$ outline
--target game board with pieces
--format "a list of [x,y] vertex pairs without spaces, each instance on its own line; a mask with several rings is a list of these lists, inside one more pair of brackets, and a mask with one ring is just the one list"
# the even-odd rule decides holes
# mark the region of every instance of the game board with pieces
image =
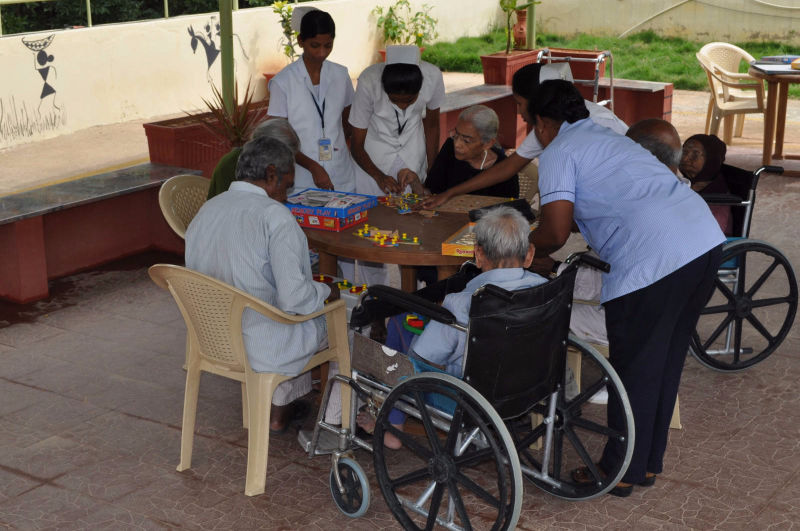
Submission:
[[322,274],[314,274],[313,279],[318,282],[329,283],[334,283],[338,286],[340,294],[340,298],[345,301],[346,309],[346,317],[349,322],[353,308],[359,304],[362,293],[367,290],[367,284],[356,285],[349,281],[349,280]]
[[464,195],[458,195],[452,198],[436,209],[442,212],[463,213],[467,213],[473,210],[513,200],[512,198],[505,198],[489,196],[475,195],[468,194]]
[[379,204],[380,203],[393,208],[397,208],[397,212],[400,214],[407,214],[413,211],[411,207],[422,201],[422,198],[413,193],[398,195],[391,194],[387,196],[378,197]]
[[412,236],[405,233],[400,233],[396,230],[392,231],[379,228],[365,224],[353,235],[372,241],[374,245],[382,247],[397,247],[401,244],[408,245],[420,245],[419,236]]

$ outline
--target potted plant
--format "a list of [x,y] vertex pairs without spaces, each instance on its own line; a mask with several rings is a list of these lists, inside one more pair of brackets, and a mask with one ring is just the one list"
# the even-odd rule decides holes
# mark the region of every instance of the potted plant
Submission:
[[189,114],[184,117],[144,124],[151,162],[202,170],[205,177],[210,177],[219,159],[233,147],[242,145],[250,138],[253,129],[266,115],[267,110],[266,101],[254,101],[254,92],[249,82],[240,101],[239,96],[238,83],[233,93],[234,99],[233,111],[229,112],[225,106],[221,91],[212,84],[212,96],[210,100],[202,99],[208,110]]
[[[292,24],[292,15],[294,11],[293,5],[286,1],[277,1],[272,4],[272,11],[278,15],[282,34],[280,43],[284,54],[288,59],[292,63],[298,56],[296,48],[298,32],[293,29]],[[278,73],[276,72],[263,73],[267,83]]]
[[534,1],[518,4],[516,0],[499,0],[499,4],[505,15],[506,21],[506,51],[481,57],[484,75],[485,84],[510,84],[514,73],[525,65],[537,62],[539,57],[538,50],[511,50],[513,32],[512,23],[512,18],[516,11],[521,11],[532,5],[540,3],[539,1]]
[[[385,9],[381,6],[375,7],[371,13],[377,17],[377,25],[382,34],[384,45],[394,44],[407,45],[414,44],[422,50],[424,49],[423,45],[438,36],[436,28],[438,20],[430,15],[432,7],[425,3],[419,11],[413,12],[409,0],[398,0],[395,4]],[[385,60],[385,50],[378,50],[384,60]]]

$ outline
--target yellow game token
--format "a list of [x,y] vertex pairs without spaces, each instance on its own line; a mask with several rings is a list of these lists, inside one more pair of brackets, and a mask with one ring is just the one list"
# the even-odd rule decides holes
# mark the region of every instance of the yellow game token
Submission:
[[418,237],[415,236],[413,239],[414,244],[415,243],[418,243]]

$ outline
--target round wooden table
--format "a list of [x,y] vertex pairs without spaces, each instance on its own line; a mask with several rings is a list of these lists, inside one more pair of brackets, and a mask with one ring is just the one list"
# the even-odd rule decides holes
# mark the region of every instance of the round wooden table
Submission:
[[369,210],[367,223],[382,230],[389,231],[396,230],[400,233],[406,233],[409,238],[418,237],[421,245],[408,245],[402,244],[397,247],[381,247],[368,240],[354,235],[365,224],[360,224],[340,232],[335,232],[304,228],[310,246],[319,252],[319,265],[320,273],[335,276],[337,271],[337,257],[343,257],[388,264],[399,264],[401,272],[401,286],[404,291],[416,291],[416,271],[414,266],[437,266],[439,278],[445,278],[455,273],[466,258],[453,256],[445,256],[441,254],[441,243],[470,221],[466,214],[441,212],[436,216],[428,218],[416,213],[401,215],[395,209],[380,204]]

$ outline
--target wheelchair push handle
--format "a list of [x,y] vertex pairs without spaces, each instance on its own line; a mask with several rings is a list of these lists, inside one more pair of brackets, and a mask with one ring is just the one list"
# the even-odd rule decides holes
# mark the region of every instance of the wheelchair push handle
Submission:
[[780,166],[765,165],[759,168],[752,173],[756,176],[760,175],[763,172],[773,173],[777,174],[781,174],[784,172],[784,168]]
[[609,273],[611,268],[610,264],[595,256],[591,255],[587,252],[583,252],[581,253],[574,253],[567,258],[566,262],[570,264],[580,265],[582,264],[599,270],[605,273]]

